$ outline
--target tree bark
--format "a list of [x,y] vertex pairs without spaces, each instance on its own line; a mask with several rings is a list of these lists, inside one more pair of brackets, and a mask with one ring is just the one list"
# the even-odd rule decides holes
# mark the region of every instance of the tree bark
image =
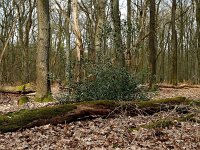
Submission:
[[200,83],[200,0],[195,0],[196,2],[196,18],[197,26],[196,30],[197,36],[197,53],[198,67],[198,83]]
[[75,77],[76,82],[80,82],[82,81],[84,77],[83,72],[83,59],[84,55],[83,57],[84,52],[82,40],[79,24],[78,19],[78,4],[77,0],[73,0],[73,11],[74,25],[73,27],[76,39],[76,56],[77,54],[76,58]]
[[37,94],[36,92],[36,97],[41,98],[41,99],[46,97],[49,96],[50,92],[50,82],[48,74],[49,74],[49,60],[50,42],[50,25],[49,6],[49,1],[47,0],[37,0],[37,5],[38,23],[38,39],[37,56],[36,69],[37,73],[36,88]]
[[119,5],[119,0],[111,0],[111,13],[114,29],[114,42],[115,54],[117,66],[123,68],[121,67],[125,67],[125,63],[124,48],[122,43],[121,26],[120,16]]
[[66,45],[68,53],[67,68],[66,70],[67,74],[67,78],[70,85],[72,78],[72,54],[70,40],[71,39],[70,32],[70,24],[71,8],[71,0],[68,0],[67,12],[66,17],[66,24],[65,22],[66,26],[66,41],[67,45]]
[[132,16],[131,7],[132,9],[131,4],[132,6],[131,1],[132,0],[127,0],[127,28],[128,26],[127,35],[127,47],[125,55],[126,62],[125,66],[126,64],[126,69],[129,71],[131,71],[132,61],[131,47],[132,39],[132,24],[131,19],[132,21]]
[[156,40],[156,26],[155,28],[156,21],[155,14],[156,10],[155,5],[156,7],[155,2],[155,0],[151,0],[150,3],[150,17],[149,32],[150,32],[149,37],[149,47],[150,53],[149,57],[150,73],[149,87],[152,88],[153,88],[154,85],[156,81],[156,60],[157,52],[155,44]]
[[171,18],[172,26],[172,39],[170,40],[172,40],[171,44],[172,42],[172,48],[171,46],[172,50],[172,84],[177,85],[177,73],[178,75],[177,68],[177,36],[176,25],[175,21],[176,17],[176,0],[173,0],[172,3],[172,14]]
[[102,34],[105,17],[105,0],[98,0],[97,3],[97,16],[98,14],[97,19],[96,31],[95,36],[95,50],[97,54],[96,61],[97,62],[99,62],[103,59],[101,58],[103,53],[102,48],[102,44],[101,44],[103,41]]

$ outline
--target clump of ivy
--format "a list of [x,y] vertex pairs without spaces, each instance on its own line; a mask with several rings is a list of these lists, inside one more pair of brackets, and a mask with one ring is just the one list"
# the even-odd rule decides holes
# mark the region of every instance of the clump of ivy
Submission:
[[80,100],[129,100],[141,98],[143,94],[141,92],[137,87],[138,83],[137,83],[135,78],[124,68],[118,68],[111,65],[100,65],[95,67],[95,68],[91,74],[93,75],[93,79],[88,79],[86,78],[83,82],[74,84],[73,87],[74,88],[76,93],[75,94],[77,99]]

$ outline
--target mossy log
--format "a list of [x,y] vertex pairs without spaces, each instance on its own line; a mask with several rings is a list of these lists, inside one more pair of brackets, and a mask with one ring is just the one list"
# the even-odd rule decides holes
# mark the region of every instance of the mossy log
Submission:
[[32,87],[30,83],[28,83],[23,85],[17,86],[4,86],[0,87],[0,93],[4,93],[17,94],[28,94],[36,92],[34,88]]
[[[54,125],[62,123],[74,121],[79,120],[83,118],[89,117],[110,116],[114,115],[124,109],[129,112],[133,115],[137,115],[139,109],[145,114],[150,114],[163,110],[167,110],[175,107],[168,107],[168,104],[172,106],[184,103],[185,104],[190,104],[194,102],[192,100],[188,100],[182,97],[177,97],[179,98],[174,98],[158,100],[144,101],[130,101],[126,102],[122,101],[111,101],[105,100],[91,101],[87,101],[68,104],[58,105],[49,107],[45,107],[32,110],[22,110],[18,112],[8,113],[9,114],[0,115],[0,132],[16,131],[21,129],[30,128],[35,126],[39,126],[47,124],[52,124]],[[195,105],[199,105],[199,103],[194,103]]]

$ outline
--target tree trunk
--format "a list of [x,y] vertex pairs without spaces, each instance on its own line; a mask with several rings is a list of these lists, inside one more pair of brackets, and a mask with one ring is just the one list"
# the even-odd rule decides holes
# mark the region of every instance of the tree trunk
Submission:
[[81,82],[84,76],[83,75],[83,56],[84,52],[82,40],[81,34],[78,21],[78,4],[77,0],[73,0],[73,11],[74,25],[73,27],[76,39],[76,50],[77,54],[76,58],[75,77],[76,82]]
[[114,29],[114,41],[115,55],[117,64],[115,64],[119,67],[125,67],[125,60],[124,51],[122,43],[121,26],[120,16],[119,5],[119,0],[111,0],[111,13]]
[[200,83],[200,0],[195,0],[196,2],[196,15],[197,29],[196,28],[197,36],[197,51],[198,65],[198,83]]
[[65,23],[66,27],[66,31],[65,29],[66,33],[66,41],[67,45],[66,43],[66,48],[68,52],[67,67],[66,71],[67,73],[67,78],[70,85],[72,78],[72,54],[70,40],[70,24],[71,8],[71,0],[68,0],[67,12],[66,17],[66,21]]
[[102,44],[101,46],[102,40],[102,34],[104,21],[105,19],[104,20],[105,15],[104,17],[105,11],[105,0],[98,0],[97,3],[97,12],[98,16],[97,17],[97,21],[95,37],[95,50],[97,54],[96,61],[99,62],[100,62],[103,53],[102,52]]
[[132,21],[131,23],[132,18],[131,5],[131,1],[129,0],[127,0],[127,24],[128,28],[127,35],[127,48],[125,57],[126,61],[126,69],[129,71],[131,71],[132,61],[131,49],[132,37]]
[[48,76],[49,70],[49,59],[50,41],[50,25],[49,6],[49,1],[47,0],[37,0],[37,5],[38,23],[38,38],[37,57],[37,62],[36,67],[37,73],[36,88],[37,94],[36,92],[36,97],[42,99],[49,96],[50,92],[50,81]]
[[156,37],[155,32],[156,34],[155,21],[156,23],[155,14],[155,10],[156,12],[155,5],[155,0],[151,0],[150,3],[150,17],[149,32],[150,32],[149,37],[149,47],[150,53],[149,58],[150,70],[150,74],[149,87],[152,88],[153,88],[154,85],[156,81],[156,60],[157,52],[155,44],[156,40],[155,39]]
[[172,50],[172,83],[173,85],[177,85],[177,34],[175,21],[176,17],[176,0],[173,0],[172,3],[172,14],[171,18],[172,26],[172,48],[171,46]]

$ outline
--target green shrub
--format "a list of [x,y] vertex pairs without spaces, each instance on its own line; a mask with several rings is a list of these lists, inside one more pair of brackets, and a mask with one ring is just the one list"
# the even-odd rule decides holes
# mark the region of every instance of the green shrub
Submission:
[[73,87],[74,88],[76,92],[75,94],[77,99],[80,100],[129,100],[137,98],[141,96],[141,94],[137,86],[136,80],[124,69],[120,68],[113,67],[112,65],[107,65],[103,66],[97,66],[95,70],[94,70],[92,74],[95,78],[91,79],[86,78],[84,82],[74,84]]

